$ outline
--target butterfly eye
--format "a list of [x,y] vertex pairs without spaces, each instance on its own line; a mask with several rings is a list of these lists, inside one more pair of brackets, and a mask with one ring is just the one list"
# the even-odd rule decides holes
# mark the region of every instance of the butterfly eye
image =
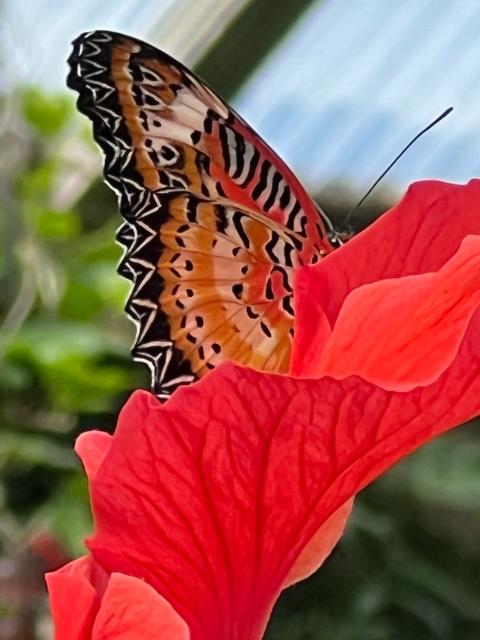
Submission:
[[349,229],[347,230],[349,231],[341,232],[334,230],[329,236],[329,240],[332,246],[336,248],[343,246],[349,240],[354,236],[353,230]]

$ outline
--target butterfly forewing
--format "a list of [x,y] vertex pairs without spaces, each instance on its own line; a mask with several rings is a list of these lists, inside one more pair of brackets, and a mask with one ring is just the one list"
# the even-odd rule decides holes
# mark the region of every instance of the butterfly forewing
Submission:
[[185,67],[154,47],[123,35],[103,31],[84,34],[74,41],[68,85],[79,93],[78,108],[93,121],[95,137],[105,154],[104,178],[118,194],[121,211],[126,220],[116,237],[127,249],[118,270],[135,283],[126,310],[138,325],[134,356],[150,363],[156,393],[167,397],[177,385],[190,382],[227,359],[272,371],[287,372],[293,328],[292,270],[300,264],[312,263],[332,250],[320,215],[296,178],[272,150],[223,101]]

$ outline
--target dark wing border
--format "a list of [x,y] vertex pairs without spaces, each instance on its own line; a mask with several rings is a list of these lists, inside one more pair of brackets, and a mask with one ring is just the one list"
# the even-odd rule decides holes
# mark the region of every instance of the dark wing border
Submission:
[[[157,263],[163,249],[159,239],[158,230],[165,220],[165,208],[172,194],[177,195],[183,191],[167,188],[157,193],[143,187],[141,175],[135,170],[131,138],[119,108],[120,103],[110,77],[110,45],[122,40],[125,36],[109,31],[95,31],[82,34],[72,42],[73,50],[68,60],[70,68],[66,85],[78,93],[77,108],[92,121],[94,138],[104,153],[104,179],[118,196],[120,212],[126,221],[119,227],[116,240],[126,249],[117,271],[134,283],[125,307],[126,313],[136,326],[137,331],[132,351],[133,358],[148,365],[152,374],[152,389],[161,398],[167,398],[177,386],[195,381],[196,377],[192,372],[189,364],[171,341],[167,319],[156,302],[159,298],[163,284],[162,279],[154,277]],[[127,38],[142,47],[142,55],[156,57],[161,54],[166,60],[170,58],[153,47],[134,38]]]

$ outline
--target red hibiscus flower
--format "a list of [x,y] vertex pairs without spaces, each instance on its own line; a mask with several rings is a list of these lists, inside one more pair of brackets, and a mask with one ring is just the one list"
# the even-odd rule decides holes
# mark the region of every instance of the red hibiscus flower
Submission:
[[341,532],[354,495],[393,464],[427,440],[480,414],[480,184],[477,180],[464,187],[431,182],[414,185],[400,204],[375,224],[319,264],[298,272],[295,299],[297,326],[290,376],[271,375],[232,365],[221,367],[193,386],[179,389],[163,406],[149,392],[137,391],[123,408],[114,437],[95,432],[82,435],[77,446],[89,477],[96,532],[88,542],[90,555],[47,577],[58,640],[144,639],[251,640],[261,638],[273,606],[282,589],[313,571],[328,553]]

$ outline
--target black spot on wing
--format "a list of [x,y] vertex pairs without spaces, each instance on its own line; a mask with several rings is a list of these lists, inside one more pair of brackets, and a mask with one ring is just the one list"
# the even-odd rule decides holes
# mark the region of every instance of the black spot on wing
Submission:
[[210,134],[212,133],[213,129],[213,121],[210,117],[206,117],[204,121],[203,126],[205,133]]
[[277,196],[278,192],[279,185],[282,178],[280,174],[276,171],[275,171],[272,182],[272,186],[270,192],[270,193],[263,206],[263,211],[268,211],[273,205]]
[[242,223],[242,219],[246,216],[240,212],[236,211],[233,215],[232,219],[235,228],[242,241],[243,244],[246,249],[250,249],[250,240],[244,229]]
[[295,220],[297,215],[301,209],[300,203],[296,199],[295,202],[290,213],[288,217],[287,223],[287,227],[292,230],[294,229]]
[[244,158],[246,150],[245,141],[243,137],[236,131],[232,130],[234,135],[235,143],[235,149],[236,165],[235,169],[231,175],[232,179],[237,180],[242,173],[244,168],[245,160]]
[[244,180],[240,184],[241,187],[246,187],[251,181],[253,177],[258,164],[260,158],[260,154],[257,148],[255,147],[252,157],[250,161],[248,171],[246,176]]
[[284,261],[286,266],[289,267],[293,267],[292,255],[294,251],[294,247],[290,244],[289,243],[285,243],[284,248]]
[[274,251],[275,248],[280,240],[280,237],[278,233],[274,231],[271,231],[271,237],[269,241],[265,244],[265,249],[272,262],[276,264],[280,261],[279,260]]
[[225,171],[229,174],[231,166],[231,161],[229,143],[227,131],[225,126],[221,125],[219,127],[219,134],[221,145],[222,154],[224,163]]
[[192,142],[194,145],[198,144],[201,138],[201,132],[197,130],[194,130],[191,134],[191,138]]
[[237,283],[232,286],[232,291],[234,295],[237,299],[241,300],[243,292],[244,287],[242,283]]
[[274,300],[275,297],[274,294],[271,279],[269,278],[268,277],[265,289],[265,298],[268,300]]
[[285,311],[294,318],[294,310],[291,303],[292,299],[291,295],[282,298],[282,306]]
[[261,329],[266,336],[270,338],[272,337],[272,334],[267,324],[262,321],[261,320],[260,325]]
[[266,188],[267,182],[268,173],[272,165],[268,159],[264,159],[261,166],[260,171],[259,179],[252,192],[252,198],[256,201],[260,196]]
[[277,265],[272,268],[272,273],[277,272],[281,274],[282,278],[282,283],[285,290],[293,293],[293,291],[288,275],[286,271],[283,267]]
[[193,197],[188,197],[186,200],[186,210],[187,220],[192,223],[197,223],[197,212],[198,200]]

